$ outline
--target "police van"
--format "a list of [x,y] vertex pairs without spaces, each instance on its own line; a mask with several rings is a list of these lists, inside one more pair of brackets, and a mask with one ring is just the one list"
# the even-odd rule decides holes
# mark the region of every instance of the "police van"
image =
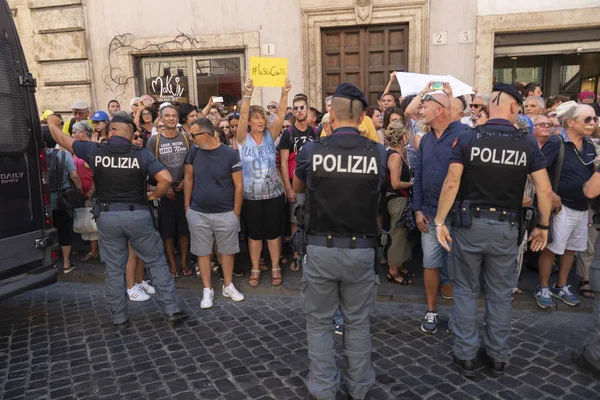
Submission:
[[58,271],[53,268],[59,255],[59,248],[56,231],[52,226],[52,212],[50,206],[50,196],[45,158],[45,152],[35,98],[35,81],[29,72],[12,17],[6,0],[0,0],[0,300],[33,289],[56,283]]

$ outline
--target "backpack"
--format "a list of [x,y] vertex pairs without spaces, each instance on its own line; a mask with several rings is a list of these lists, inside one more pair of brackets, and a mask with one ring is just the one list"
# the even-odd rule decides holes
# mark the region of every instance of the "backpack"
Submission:
[[61,189],[65,182],[64,178],[66,166],[66,156],[63,154],[62,158],[59,161],[59,158],[61,151],[57,149],[53,149],[47,156],[46,159],[49,177],[49,188],[51,192],[57,192]]

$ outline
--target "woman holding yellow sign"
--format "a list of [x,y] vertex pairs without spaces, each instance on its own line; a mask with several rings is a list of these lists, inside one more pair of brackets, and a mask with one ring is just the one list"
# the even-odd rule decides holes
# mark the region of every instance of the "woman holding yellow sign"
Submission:
[[259,285],[261,271],[259,267],[259,261],[262,248],[263,239],[267,239],[272,268],[272,286],[281,285],[282,281],[281,269],[279,264],[281,249],[282,219],[285,202],[285,194],[276,166],[276,159],[275,142],[281,130],[288,101],[288,95],[291,89],[290,81],[286,80],[282,90],[276,117],[268,129],[267,124],[268,119],[266,111],[260,106],[250,104],[254,88],[252,79],[248,79],[245,85],[245,93],[241,107],[239,125],[236,139],[239,146],[239,152],[242,165],[244,185],[244,201],[242,211],[242,216],[246,224],[248,237],[248,244],[252,267],[249,285],[255,287]]

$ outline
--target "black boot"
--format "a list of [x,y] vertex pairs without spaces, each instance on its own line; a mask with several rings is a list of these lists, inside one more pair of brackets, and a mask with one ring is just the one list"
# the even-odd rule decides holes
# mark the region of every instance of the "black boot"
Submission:
[[499,377],[504,376],[506,363],[495,359],[487,354],[485,350],[480,352],[482,360],[488,368],[491,374],[495,377]]
[[474,359],[470,360],[461,360],[455,357],[454,358],[454,362],[460,374],[466,377],[474,377],[475,375],[475,361]]

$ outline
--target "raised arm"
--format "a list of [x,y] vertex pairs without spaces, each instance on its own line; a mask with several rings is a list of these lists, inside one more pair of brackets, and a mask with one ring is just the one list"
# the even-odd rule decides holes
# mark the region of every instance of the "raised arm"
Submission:
[[250,102],[254,89],[254,87],[252,79],[248,78],[245,85],[245,96],[244,94],[240,112],[240,117],[236,136],[236,140],[238,144],[243,144],[246,139],[248,131],[248,122],[250,106]]
[[269,129],[274,140],[276,140],[279,135],[282,128],[285,116],[285,112],[287,108],[288,100],[288,96],[291,89],[291,83],[289,79],[286,79],[284,87],[282,87],[281,97],[280,99],[276,117],[273,122]]
[[407,120],[410,118],[415,120],[419,120],[418,112],[418,108],[423,96],[427,93],[431,91],[431,86],[433,82],[429,81],[423,90],[416,95],[407,107],[405,111],[405,116]]
[[385,89],[382,95],[382,96],[390,92],[393,82],[396,78],[396,74],[395,72],[391,72],[390,74],[390,78],[388,84]]
[[217,103],[214,103],[213,98],[216,96],[211,96],[206,106],[202,111],[203,117],[205,117],[209,114],[211,107]]
[[50,115],[47,120],[48,126],[51,134],[55,142],[73,154],[73,143],[76,141],[72,137],[64,133],[60,127],[61,119],[55,115]]

